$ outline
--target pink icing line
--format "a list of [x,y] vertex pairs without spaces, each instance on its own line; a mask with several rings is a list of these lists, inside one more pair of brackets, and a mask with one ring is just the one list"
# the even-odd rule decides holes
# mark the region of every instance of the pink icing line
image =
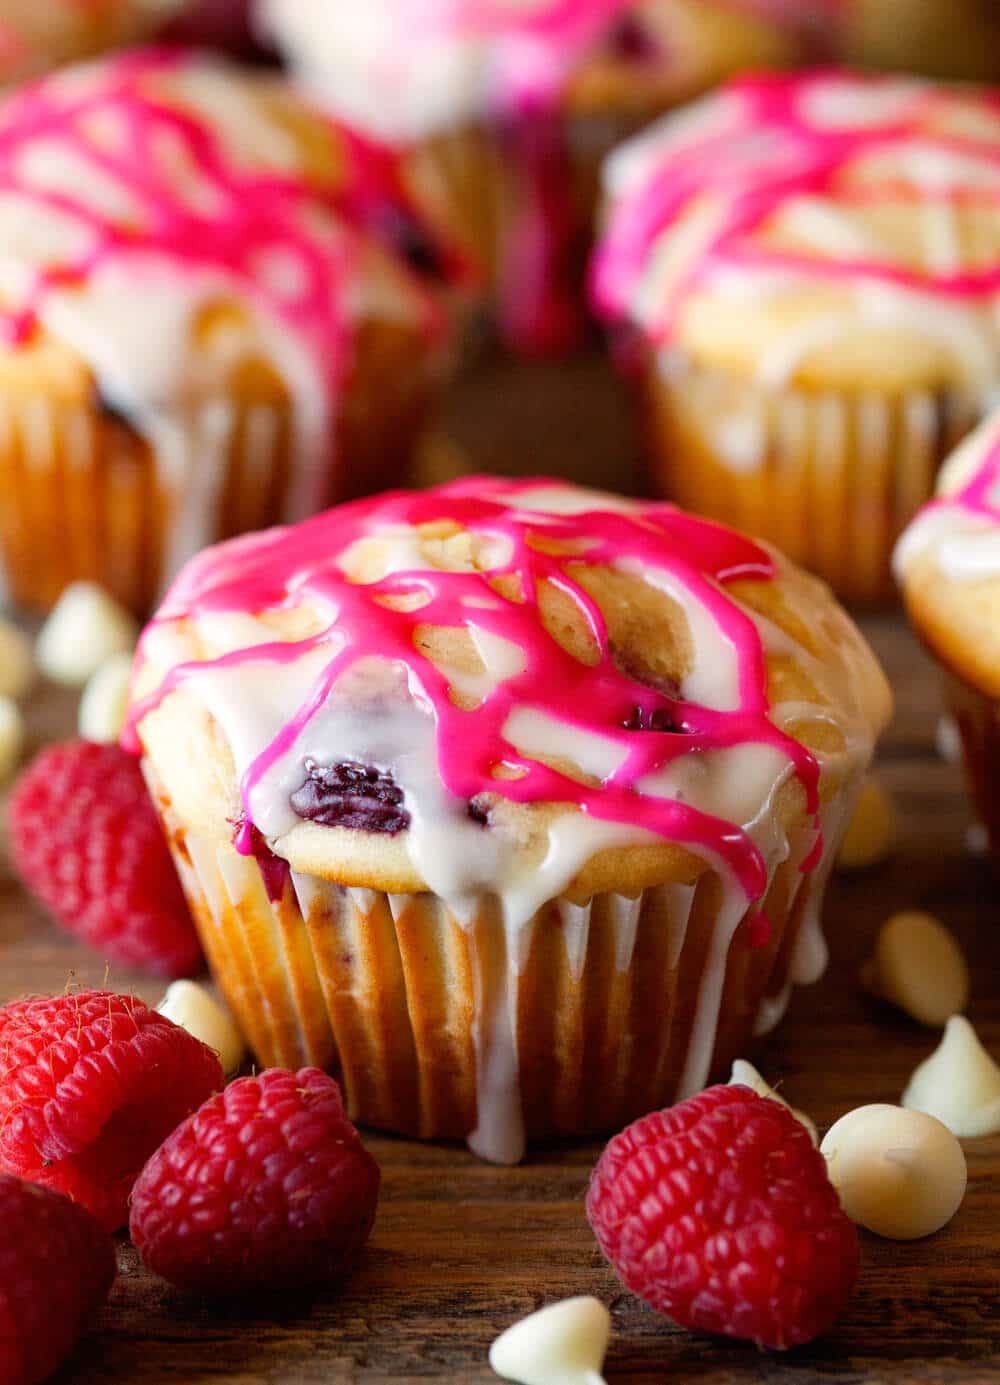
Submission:
[[920,510],[918,518],[938,511],[960,508],[976,516],[1000,525],[1000,507],[994,498],[1000,488],[1000,436],[996,436],[991,443],[983,460],[963,486],[956,492],[934,498]]
[[[509,508],[530,490],[560,483],[473,477],[424,493],[397,492],[341,507],[289,529],[277,529],[231,541],[204,552],[181,573],[142,640],[137,667],[152,628],[212,612],[259,612],[308,602],[330,612],[327,628],[304,642],[267,644],[233,652],[209,663],[190,662],[174,667],[156,692],[133,706],[123,743],[138,754],[140,723],[168,694],[209,667],[291,663],[316,646],[330,646],[330,658],[304,704],[250,766],[240,786],[245,820],[237,845],[251,851],[250,794],[267,770],[287,752],[348,671],[363,659],[384,659],[404,670],[411,693],[435,718],[438,764],[444,784],[459,802],[491,793],[518,803],[570,802],[596,818],[628,824],[709,853],[729,866],[750,900],[762,896],[768,879],[761,854],[742,828],[680,802],[641,791],[640,782],[679,757],[749,743],[770,745],[789,758],[804,788],[810,813],[818,811],[818,766],[809,751],[770,722],[765,652],[755,624],[724,588],[737,579],[768,581],[775,573],[770,555],[749,540],[666,504],[648,504],[626,514],[598,509],[575,515],[552,515]],[[701,604],[736,657],[739,701],[731,711],[708,708],[637,680],[617,666],[601,610],[572,574],[581,549],[588,564],[636,564],[642,571],[667,573]],[[510,558],[486,573],[421,570],[394,573],[366,586],[349,582],[339,560],[355,543],[392,525],[416,525],[449,520],[481,538],[509,544]],[[517,645],[524,655],[523,671],[500,682],[473,712],[455,706],[446,677],[415,647],[415,628],[424,625],[446,628],[479,627]],[[610,738],[626,752],[622,765],[594,788],[519,753],[503,732],[510,713],[526,705],[569,726]],[[545,632],[539,612],[539,587],[552,582],[574,603],[594,635],[599,657],[593,666],[578,662]],[[646,718],[665,711],[681,731],[626,730],[637,709]],[[386,608],[384,598],[422,594],[425,604],[410,612]],[[531,536],[568,543],[576,556],[541,553]],[[521,600],[499,595],[490,583],[501,576],[513,581]],[[493,771],[500,765],[516,769],[519,778],[497,779]]]
[[[837,260],[769,248],[750,239],[787,201],[800,196],[826,196],[840,202],[911,199],[915,205],[935,199],[956,204],[985,197],[996,207],[1000,190],[930,188],[918,191],[896,179],[845,190],[840,183],[860,159],[916,141],[949,152],[972,154],[993,164],[1000,180],[1000,142],[926,133],[920,122],[936,108],[974,99],[1000,113],[1000,97],[984,93],[960,96],[928,85],[916,85],[910,107],[897,118],[861,128],[819,128],[809,122],[805,101],[828,84],[848,82],[872,91],[885,79],[819,72],[800,76],[759,76],[731,82],[718,99],[736,113],[720,128],[666,155],[648,177],[613,206],[606,235],[591,266],[593,295],[598,311],[609,320],[628,317],[632,298],[655,241],[702,196],[713,196],[723,214],[696,263],[666,298],[650,331],[655,340],[669,340],[685,297],[723,268],[746,267],[832,279],[860,278],[963,298],[986,296],[1000,288],[1000,265],[956,275],[923,271],[872,259]],[[741,157],[741,142],[751,136],[759,142],[756,158]]]
[[[54,212],[67,214],[88,231],[91,247],[76,257],[34,272],[14,306],[0,310],[0,332],[16,343],[30,338],[51,291],[82,283],[108,263],[128,264],[134,255],[169,262],[178,276],[222,272],[240,295],[292,328],[311,352],[319,376],[334,390],[340,385],[349,361],[351,327],[342,303],[362,245],[362,237],[349,220],[391,200],[395,188],[388,160],[359,138],[330,127],[331,154],[342,150],[345,168],[339,183],[319,181],[236,166],[210,127],[155,92],[155,79],[202,60],[181,50],[146,49],[106,61],[103,80],[78,93],[66,89],[60,76],[30,84],[9,100],[0,117],[0,193],[18,195]],[[36,187],[20,164],[36,141],[55,142],[82,156],[120,185],[141,210],[141,232],[99,209],[100,199]],[[199,208],[186,201],[159,152],[168,142],[198,174],[201,187],[210,191],[210,205]],[[415,279],[407,279],[429,333],[438,331],[441,317]],[[276,253],[296,270],[277,284],[262,272],[262,258]],[[116,137],[108,144],[87,138],[88,121],[112,122]],[[337,226],[334,235],[309,219],[320,211]],[[141,295],[141,273],[135,291]]]

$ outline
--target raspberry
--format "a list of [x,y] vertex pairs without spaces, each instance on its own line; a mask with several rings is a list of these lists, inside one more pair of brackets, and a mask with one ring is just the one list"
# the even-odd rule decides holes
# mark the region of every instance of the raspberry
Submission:
[[202,952],[164,837],[137,761],[118,747],[77,740],[48,747],[38,755],[13,788],[8,814],[12,856],[23,879],[65,928],[113,960],[169,977],[196,974],[202,967]]
[[85,1210],[57,1193],[11,1177],[0,1177],[0,1348],[0,1380],[6,1385],[34,1385],[48,1377],[76,1345],[87,1317],[104,1302],[115,1276],[115,1256],[109,1236]]
[[149,1161],[134,1187],[130,1227],[132,1239],[146,1267],[184,1289],[213,1296],[319,1285],[341,1278],[352,1268],[370,1232],[375,1215],[381,1173],[345,1114],[337,1082],[316,1069],[306,1068],[297,1073],[276,1069],[235,1081],[180,1126]]
[[640,1119],[611,1140],[594,1169],[587,1199],[587,1214],[600,1245],[624,1284],[652,1307],[691,1329],[750,1339],[758,1345],[782,1349],[808,1341],[829,1328],[844,1306],[858,1271],[857,1232],[840,1207],[823,1158],[792,1111],[739,1085],[714,1087],[667,1110]]
[[127,1220],[127,1204],[132,1185],[147,1158],[183,1119],[224,1082],[218,1055],[190,1034],[134,997],[94,991],[14,1002],[0,1009],[0,1173],[12,1173],[65,1193],[91,1211],[106,1228],[113,1231]]

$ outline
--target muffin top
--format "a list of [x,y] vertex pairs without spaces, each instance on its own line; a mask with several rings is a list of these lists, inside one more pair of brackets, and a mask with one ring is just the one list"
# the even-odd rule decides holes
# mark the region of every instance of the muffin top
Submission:
[[181,573],[140,642],[127,744],[145,750],[176,813],[188,827],[254,852],[266,846],[297,870],[349,885],[401,892],[432,890],[456,906],[485,892],[500,895],[510,921],[523,921],[563,891],[580,901],[606,889],[634,895],[649,885],[719,870],[743,903],[763,897],[773,871],[795,849],[808,867],[823,862],[819,831],[834,841],[844,786],[866,764],[890,703],[884,677],[858,632],[823,587],[762,545],[666,504],[642,504],[548,480],[518,482],[479,476],[421,493],[397,492],[338,508],[295,527],[244,537],[205,551]]
[[903,588],[907,609],[918,632],[940,659],[968,682],[992,698],[1000,698],[1000,414],[993,413],[958,447],[939,475],[936,498],[923,507],[900,538],[894,558],[895,572]]
[[224,397],[242,372],[277,378],[272,392],[291,397],[300,437],[324,438],[330,430],[333,402],[350,369],[353,339],[366,322],[386,320],[422,337],[438,331],[438,315],[421,281],[364,228],[391,201],[393,171],[388,160],[314,111],[281,81],[182,50],[140,50],[63,70],[17,91],[0,108],[0,329],[0,384],[86,404],[98,389],[100,401],[151,430],[189,405]]
[[824,72],[740,79],[677,116],[666,118],[615,152],[606,166],[607,224],[592,276],[598,309],[609,321],[627,324],[653,347],[676,348],[688,360],[775,387],[795,385],[881,392],[958,387],[977,393],[991,389],[999,376],[997,310],[1000,287],[1000,95],[918,81]]
[[257,0],[263,28],[337,113],[383,139],[400,142],[419,139],[478,119],[560,108],[578,111],[644,111],[681,100],[747,65],[786,64],[826,48],[839,0],[602,0],[368,0],[363,4],[331,4],[326,0]]

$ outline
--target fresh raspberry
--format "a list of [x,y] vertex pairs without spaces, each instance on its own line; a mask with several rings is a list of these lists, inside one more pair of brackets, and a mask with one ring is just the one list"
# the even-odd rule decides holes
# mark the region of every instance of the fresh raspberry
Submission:
[[235,1081],[176,1129],[143,1169],[133,1191],[130,1236],[147,1267],[185,1290],[214,1296],[292,1287],[315,1287],[341,1278],[353,1268],[374,1222],[381,1173],[345,1113],[338,1083],[315,1068],[296,1072],[274,1069]]
[[65,1193],[88,1209],[110,1231],[125,1223],[131,1187],[147,1158],[178,1124],[224,1083],[218,1055],[186,1031],[133,997],[93,991],[14,1002],[0,1009],[0,1173],[11,1173]]
[[115,1258],[111,1240],[89,1213],[60,1194],[13,1177],[0,1177],[0,1380],[6,1385],[34,1385],[48,1377],[76,1345],[88,1316],[104,1302],[115,1276]]
[[640,1119],[611,1140],[593,1171],[586,1210],[600,1245],[624,1284],[652,1307],[688,1328],[752,1340],[760,1346],[785,1348],[806,1342],[829,1328],[844,1307],[857,1273],[859,1256],[856,1230],[840,1207],[823,1158],[792,1111],[741,1086],[716,1086],[671,1108]]
[[17,782],[10,799],[8,818],[12,856],[21,877],[66,928],[112,960],[170,977],[195,974],[202,968],[202,952],[161,828],[136,759],[116,746],[74,741],[48,747],[39,754]]

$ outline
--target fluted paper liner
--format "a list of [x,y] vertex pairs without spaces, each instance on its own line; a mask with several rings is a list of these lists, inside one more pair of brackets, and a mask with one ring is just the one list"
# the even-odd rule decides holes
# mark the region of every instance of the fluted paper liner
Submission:
[[759,925],[718,874],[708,872],[695,884],[665,883],[633,897],[605,893],[580,906],[561,899],[544,906],[527,926],[509,937],[495,897],[484,897],[462,918],[432,894],[392,895],[284,871],[281,898],[270,898],[258,861],[183,827],[145,766],[212,970],[261,1064],[318,1065],[338,1073],[352,1117],[365,1124],[425,1138],[470,1137],[492,1152],[506,1148],[504,1130],[521,1122],[528,1140],[607,1132],[702,1085],[744,1051],[762,1018],[778,1016],[817,921],[824,876],[800,871],[814,833],[805,827],[775,876],[764,906],[771,929],[767,941],[754,946]]
[[429,398],[443,372],[432,350],[404,371],[402,349],[392,333],[373,326],[363,331],[357,373],[339,406],[334,446],[321,439],[322,455],[294,435],[293,410],[288,404],[220,399],[157,426],[156,447],[126,421],[92,404],[65,404],[42,393],[0,399],[0,569],[15,604],[46,610],[73,580],[95,580],[140,616],[148,613],[179,566],[205,546],[233,535],[302,519],[327,505],[405,482]]
[[961,738],[965,776],[978,821],[985,827],[991,852],[995,856],[1000,856],[1000,796],[997,786],[1000,781],[1000,704],[983,692],[949,672],[945,681],[946,704],[958,727]]
[[756,383],[692,365],[675,352],[650,354],[642,373],[650,465],[656,486],[680,505],[767,540],[830,583],[840,597],[862,603],[895,599],[890,559],[897,538],[914,513],[932,495],[937,471],[951,450],[981,418],[981,402],[958,391],[939,394],[916,391],[898,396],[766,388]]

